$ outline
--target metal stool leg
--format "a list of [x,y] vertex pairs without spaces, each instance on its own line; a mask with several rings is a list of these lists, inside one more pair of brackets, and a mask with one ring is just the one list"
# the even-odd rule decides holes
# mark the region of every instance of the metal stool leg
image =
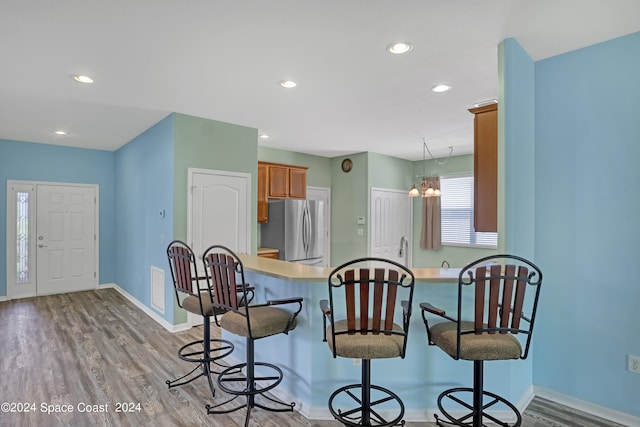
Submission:
[[[191,342],[181,347],[178,351],[178,355],[181,360],[197,364],[193,369],[186,374],[173,380],[166,380],[167,388],[171,388],[188,384],[202,376],[206,376],[212,396],[215,396],[215,390],[212,375],[219,373],[211,370],[211,363],[218,364],[217,361],[229,355],[234,350],[234,345],[230,341],[210,338],[210,328],[209,317],[205,317],[203,327],[203,339]],[[219,345],[215,347],[211,347],[212,342]],[[197,375],[192,375],[197,371],[199,371]]]
[[[208,414],[220,414],[234,412],[246,407],[245,422],[245,426],[248,426],[252,408],[256,407],[273,412],[292,412],[296,403],[286,403],[266,395],[265,393],[279,385],[283,378],[283,373],[281,369],[275,365],[262,362],[255,362],[254,347],[254,339],[246,338],[246,362],[226,368],[219,375],[217,379],[218,387],[223,391],[233,396],[233,397],[226,401],[215,405],[206,405]],[[241,396],[246,396],[246,401],[245,405],[240,405],[228,410],[216,409],[234,400]],[[266,406],[256,402],[255,397],[259,395],[268,400],[281,406],[277,408]],[[256,376],[255,371],[256,366],[264,368],[271,371],[271,375]],[[239,383],[241,387],[233,388],[229,383]],[[257,382],[263,384],[258,387]]]
[[[438,407],[440,411],[449,421],[446,421],[440,418],[435,414],[436,422],[438,426],[453,425],[467,427],[484,427],[483,421],[486,420],[501,427],[520,427],[522,418],[520,413],[515,406],[501,396],[483,390],[483,361],[474,361],[474,384],[473,388],[455,388],[446,390],[439,395],[438,400]],[[499,403],[505,405],[515,416],[515,422],[511,423],[498,419],[494,416],[488,413],[486,410]],[[456,418],[450,414],[454,411],[459,412],[463,410],[468,412],[463,416]],[[484,403],[484,397],[489,397],[487,403]],[[445,402],[449,404],[445,409]],[[462,397],[471,395],[471,398],[467,397]]]
[[[385,388],[371,384],[371,360],[364,359],[362,362],[362,369],[361,384],[354,384],[342,387],[337,390],[330,396],[328,404],[330,411],[336,420],[347,426],[353,427],[364,426],[387,426],[404,425],[404,405],[400,398],[393,392]],[[385,419],[374,407],[383,403],[396,400],[397,406],[397,414],[393,419],[389,420]],[[335,399],[341,397],[343,401],[346,396],[348,401],[354,401],[358,406],[346,408],[346,404],[340,405],[344,407],[343,409],[336,407],[339,406]],[[372,390],[376,391],[376,395],[381,393],[381,397],[372,401]],[[355,393],[358,389],[360,389],[360,397]]]

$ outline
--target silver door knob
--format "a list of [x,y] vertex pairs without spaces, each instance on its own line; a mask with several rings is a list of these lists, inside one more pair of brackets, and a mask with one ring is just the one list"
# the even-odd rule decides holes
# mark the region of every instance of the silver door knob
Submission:
[[38,247],[41,248],[47,247],[47,245],[39,244]]

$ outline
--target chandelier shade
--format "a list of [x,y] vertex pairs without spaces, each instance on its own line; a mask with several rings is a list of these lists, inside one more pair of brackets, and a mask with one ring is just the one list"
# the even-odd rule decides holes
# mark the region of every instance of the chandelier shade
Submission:
[[453,152],[453,146],[449,147],[449,156],[444,160],[439,161],[433,157],[428,147],[424,138],[423,139],[423,175],[416,178],[420,178],[418,183],[413,185],[408,193],[409,197],[441,197],[441,191],[439,187],[439,177],[431,177],[426,176],[425,168],[426,166],[426,153],[428,152],[432,160],[439,165],[444,165],[450,158]]

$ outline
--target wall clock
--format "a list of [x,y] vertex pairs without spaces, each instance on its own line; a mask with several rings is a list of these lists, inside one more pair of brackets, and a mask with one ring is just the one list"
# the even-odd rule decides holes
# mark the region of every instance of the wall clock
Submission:
[[350,172],[353,166],[352,160],[348,158],[347,158],[343,160],[341,165],[342,171],[346,173]]

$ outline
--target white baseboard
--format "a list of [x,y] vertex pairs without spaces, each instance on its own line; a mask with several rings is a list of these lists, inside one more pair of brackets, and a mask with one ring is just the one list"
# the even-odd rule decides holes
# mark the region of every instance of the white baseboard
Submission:
[[526,409],[534,398],[535,397],[534,388],[533,386],[530,386],[523,396],[515,403],[514,404],[520,413],[522,414]]
[[623,425],[630,427],[640,427],[640,418],[621,412],[617,411],[582,400],[548,389],[534,385],[533,389],[536,396],[547,399],[571,408]]
[[0,296],[0,302],[6,301],[7,299],[7,297],[5,296]]
[[188,323],[184,323],[176,325],[171,324],[148,307],[119,286],[113,282],[109,284],[103,284],[99,285],[99,289],[113,288],[146,314],[163,327],[170,332],[174,333],[187,330],[191,327]]

